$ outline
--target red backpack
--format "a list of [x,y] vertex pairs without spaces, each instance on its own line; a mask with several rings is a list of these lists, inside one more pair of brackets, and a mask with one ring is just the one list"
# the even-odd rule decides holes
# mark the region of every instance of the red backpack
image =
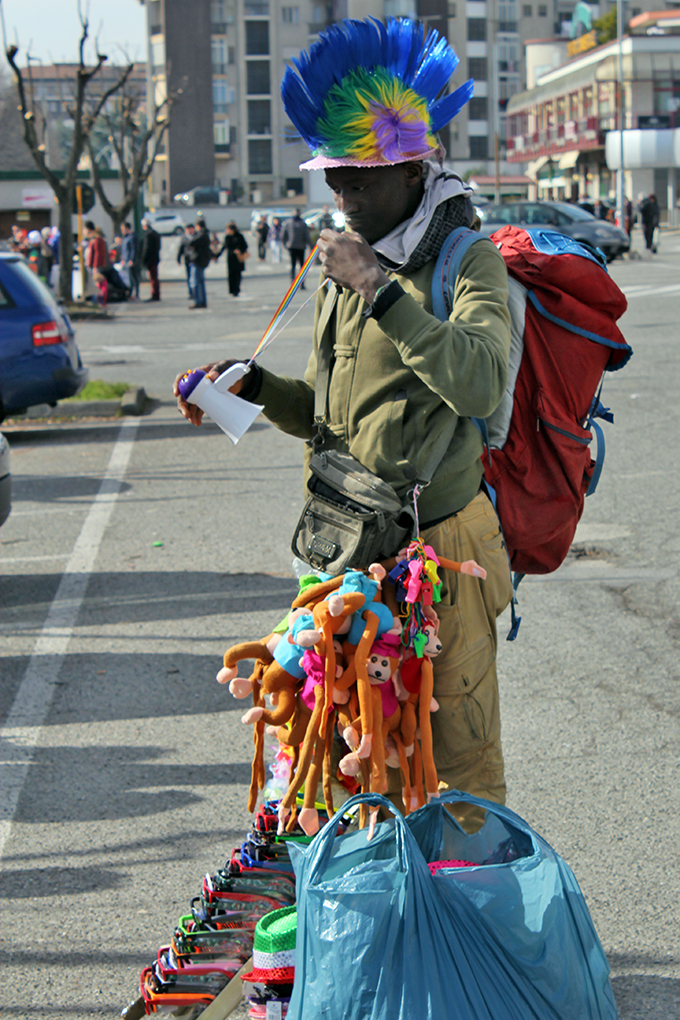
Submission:
[[[495,492],[495,503],[508,549],[515,587],[526,573],[539,574],[554,571],[565,559],[584,508],[584,497],[595,490],[604,458],[604,438],[596,416],[612,422],[614,417],[599,400],[604,371],[623,367],[633,352],[615,323],[626,310],[627,300],[607,272],[603,254],[554,231],[506,226],[491,235],[508,268],[512,338],[508,384],[502,403],[488,419],[475,419],[485,441],[484,476],[487,487]],[[464,253],[481,235],[460,227],[447,238],[439,256],[432,284],[433,312],[441,319],[450,316],[456,279]],[[594,461],[589,453],[594,430],[597,436],[597,456]],[[520,623],[513,614],[512,640]]]

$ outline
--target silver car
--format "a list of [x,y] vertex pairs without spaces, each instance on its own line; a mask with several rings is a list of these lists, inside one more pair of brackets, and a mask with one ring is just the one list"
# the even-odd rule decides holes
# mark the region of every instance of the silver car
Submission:
[[567,202],[529,201],[517,201],[504,204],[491,204],[481,211],[481,232],[488,236],[506,224],[526,228],[550,229],[564,234],[601,250],[609,262],[630,249],[630,239],[626,232],[613,224],[597,218],[578,206]]
[[9,445],[4,435],[0,432],[0,527],[10,515],[11,505],[11,486],[10,463],[10,452]]

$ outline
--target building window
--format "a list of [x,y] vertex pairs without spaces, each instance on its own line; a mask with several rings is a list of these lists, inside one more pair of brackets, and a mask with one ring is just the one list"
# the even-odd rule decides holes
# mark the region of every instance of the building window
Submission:
[[417,19],[417,7],[416,0],[384,0],[384,11],[385,17],[405,17]]
[[468,41],[485,41],[487,37],[487,22],[485,19],[475,18],[468,18],[467,23],[467,37]]
[[473,97],[470,101],[468,107],[468,115],[470,119],[477,120],[483,120],[487,119],[487,97]]
[[457,6],[455,2],[448,2],[448,18],[457,18]]
[[248,101],[248,135],[271,135],[271,105],[269,100],[256,100],[254,101]]
[[499,0],[498,9],[498,31],[503,32],[517,32],[517,9],[515,0]]
[[211,24],[220,23],[224,23],[226,20],[226,7],[225,0],[211,0]]
[[497,46],[498,72],[515,72],[517,69],[517,42],[505,39],[498,39]]
[[477,81],[486,81],[488,76],[487,67],[487,59],[483,57],[468,58],[468,75]]
[[227,58],[227,47],[224,39],[211,39],[211,45],[212,67],[214,74],[225,74]]
[[330,24],[330,17],[328,8],[325,3],[314,3],[312,6],[312,24],[316,27]]
[[295,7],[281,7],[282,22],[285,24],[299,24],[299,7],[295,6]]
[[548,13],[547,5],[543,4],[538,4],[538,17],[547,17]]
[[268,95],[270,92],[270,66],[269,61],[247,61],[246,66],[247,88],[247,93],[251,95]]
[[484,136],[473,136],[469,138],[469,150],[471,159],[479,159],[486,160],[488,155],[488,139]]
[[269,25],[268,21],[245,21],[246,37],[246,55],[269,55]]
[[533,16],[533,9],[532,5],[528,4],[524,4],[522,10],[523,17],[528,18]]
[[258,174],[272,174],[272,149],[270,140],[251,140],[248,141],[248,158],[249,174],[253,175]]
[[213,107],[215,113],[226,113],[228,105],[234,102],[235,94],[233,88],[228,88],[225,80],[221,79],[214,79],[212,83]]
[[269,14],[269,4],[268,0],[244,0],[244,13],[247,15],[263,15],[265,16]]
[[215,122],[214,127],[214,141],[216,145],[228,144],[229,140],[229,121],[227,120]]
[[153,73],[155,73],[163,71],[165,64],[165,43],[163,38],[151,42],[152,68]]

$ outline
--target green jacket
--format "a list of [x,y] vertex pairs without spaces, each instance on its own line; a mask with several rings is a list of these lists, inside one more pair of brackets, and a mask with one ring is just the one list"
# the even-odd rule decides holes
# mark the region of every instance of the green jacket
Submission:
[[313,348],[303,381],[281,377],[264,370],[261,389],[257,398],[269,420],[281,430],[309,441],[313,435],[314,393],[318,344],[326,329],[332,331],[335,358],[329,392],[328,417],[334,445],[348,451],[368,469],[389,483],[405,498],[443,425],[452,420],[456,423],[453,438],[431,482],[419,498],[419,514],[422,524],[450,515],[465,506],[478,492],[482,475],[481,454],[483,450],[482,437],[470,417],[486,417],[498,406],[506,386],[510,339],[507,274],[502,257],[491,241],[479,241],[465,254],[455,289],[451,319],[443,323],[432,315],[431,292],[434,261],[409,276],[393,275],[407,292],[378,320],[361,316],[366,302],[353,291],[338,292],[333,287],[320,291],[316,310]]

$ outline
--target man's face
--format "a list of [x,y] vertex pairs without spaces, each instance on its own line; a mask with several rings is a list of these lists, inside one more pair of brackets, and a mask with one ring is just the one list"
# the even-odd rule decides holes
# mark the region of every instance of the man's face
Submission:
[[348,226],[363,237],[369,244],[373,244],[392,231],[399,223],[413,215],[420,201],[423,191],[423,169],[421,163],[406,163],[388,167],[367,168],[357,167],[328,168],[325,173],[326,181],[334,194],[336,207],[343,212]]

